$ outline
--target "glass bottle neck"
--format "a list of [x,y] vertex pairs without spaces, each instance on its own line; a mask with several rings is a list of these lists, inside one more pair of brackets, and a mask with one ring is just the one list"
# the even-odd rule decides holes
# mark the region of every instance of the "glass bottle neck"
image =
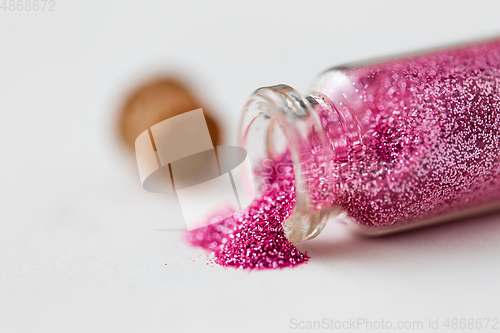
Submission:
[[[346,124],[331,101],[321,94],[316,94],[303,97],[290,87],[283,85],[258,89],[251,97],[246,105],[240,126],[241,146],[247,150],[251,163],[255,167],[267,159],[276,160],[285,154],[289,154],[293,165],[295,180],[296,203],[292,213],[283,225],[286,235],[290,241],[295,242],[312,238],[319,234],[330,216],[341,214],[340,208],[334,204],[333,197],[334,193],[331,166],[334,153],[340,153],[343,146],[350,143],[351,139],[344,139],[340,134],[346,133]],[[327,138],[339,134],[339,140],[332,142]],[[339,124],[335,129],[331,124]],[[257,178],[257,188],[261,185]],[[324,124],[330,124],[326,129]],[[332,132],[327,136],[326,131]],[[337,121],[331,121],[336,117]]]

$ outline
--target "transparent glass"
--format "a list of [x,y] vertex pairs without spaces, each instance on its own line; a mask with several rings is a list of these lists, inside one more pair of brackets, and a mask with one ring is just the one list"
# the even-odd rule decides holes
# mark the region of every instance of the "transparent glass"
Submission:
[[241,145],[247,149],[252,165],[257,165],[266,159],[275,159],[288,152],[293,160],[297,202],[292,214],[284,223],[285,232],[292,243],[312,238],[320,233],[328,219],[335,218],[346,222],[352,229],[364,234],[377,235],[400,231],[478,214],[500,209],[500,38],[387,60],[332,68],[319,76],[307,95],[301,95],[289,86],[281,85],[258,89],[250,98],[244,109],[240,127]]

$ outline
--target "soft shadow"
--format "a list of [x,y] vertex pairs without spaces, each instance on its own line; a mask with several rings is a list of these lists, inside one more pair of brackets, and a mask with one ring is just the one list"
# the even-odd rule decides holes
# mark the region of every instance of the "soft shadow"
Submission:
[[414,260],[420,257],[452,255],[458,257],[475,252],[482,252],[486,249],[496,251],[500,248],[500,211],[496,213],[460,220],[386,236],[372,237],[360,236],[352,233],[339,223],[335,221],[330,221],[333,225],[327,225],[323,233],[315,239],[296,244],[300,251],[307,251],[313,261],[329,263],[342,261],[357,262],[385,262],[393,260],[398,261],[410,258]]

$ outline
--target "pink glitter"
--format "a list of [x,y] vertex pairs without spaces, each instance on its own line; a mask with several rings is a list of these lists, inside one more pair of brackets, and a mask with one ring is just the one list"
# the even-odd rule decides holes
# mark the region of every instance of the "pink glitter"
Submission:
[[[360,106],[351,100],[343,101],[351,104],[353,108],[347,109],[329,96],[328,83],[315,89],[319,94],[315,97],[323,107],[320,112],[327,135],[335,152],[333,176],[336,186],[329,199],[331,204],[340,205],[358,223],[374,227],[401,224],[500,200],[500,40],[489,42],[363,67],[354,68],[342,71],[359,91],[356,98],[364,102]],[[341,136],[348,139],[339,144],[339,130],[343,131]]]
[[[266,169],[273,170],[271,174],[266,174],[268,186],[258,199],[248,208],[238,216],[228,218],[220,222],[187,233],[187,241],[194,245],[202,247],[211,252],[215,257],[215,262],[221,266],[253,269],[280,268],[297,265],[306,262],[309,258],[306,254],[302,253],[291,243],[287,239],[283,230],[282,224],[291,213],[295,203],[294,175],[291,167],[285,168],[286,172],[279,173],[273,166],[266,165]],[[285,156],[281,162],[281,166],[285,163],[291,165],[288,156]]]
[[[498,201],[500,197],[500,40],[496,40],[362,67],[330,71],[325,74],[342,74],[347,79],[344,87],[334,86],[333,80],[319,81],[309,99],[320,117],[323,128],[333,150],[333,185],[327,193],[312,190],[314,204],[342,207],[356,223],[375,228],[401,224]],[[293,173],[290,166],[284,173],[274,173],[270,179],[269,186],[254,203],[237,218],[229,218],[219,223],[188,233],[188,242],[213,252],[217,264],[245,268],[279,268],[299,264],[308,261],[308,256],[299,252],[286,238],[282,226],[294,207],[295,193]],[[310,165],[307,183],[314,189],[322,189],[325,185],[323,180],[315,178],[317,165]],[[322,149],[312,149],[309,161],[321,160]],[[355,94],[342,94],[344,88],[346,92],[356,90]]]

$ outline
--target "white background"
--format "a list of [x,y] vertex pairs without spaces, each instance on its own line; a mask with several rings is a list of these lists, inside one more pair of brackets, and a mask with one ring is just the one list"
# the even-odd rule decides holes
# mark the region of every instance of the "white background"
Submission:
[[240,111],[251,92],[260,86],[287,83],[303,93],[322,70],[341,63],[500,35],[500,1],[268,1],[245,3],[238,1],[55,1],[55,12],[0,11],[0,171],[0,332],[283,332],[291,330],[290,320],[355,319],[402,321],[440,319],[440,325],[448,318],[500,318],[500,265],[500,214],[384,238],[364,239],[351,236],[333,223],[316,239],[298,245],[313,257],[308,264],[294,269],[249,272],[212,266],[202,250],[187,246],[179,232],[157,231],[183,223],[176,199],[142,191],[133,157],[118,144],[114,127],[116,112],[124,93],[146,78],[158,72],[182,75],[222,120],[226,145],[234,143]]

